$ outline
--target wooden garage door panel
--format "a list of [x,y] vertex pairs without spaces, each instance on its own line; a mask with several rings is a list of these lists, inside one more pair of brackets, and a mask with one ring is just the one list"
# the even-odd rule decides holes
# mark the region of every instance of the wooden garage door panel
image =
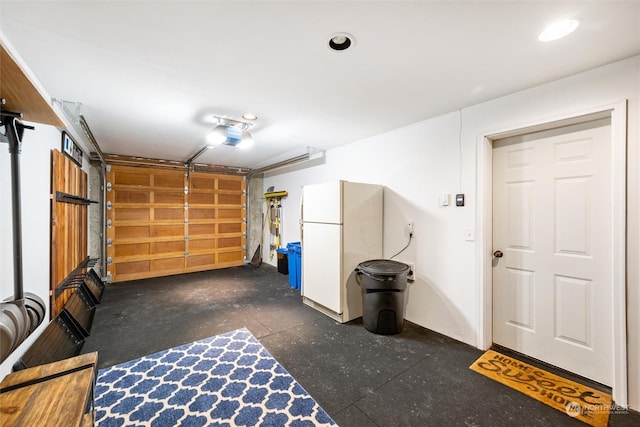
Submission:
[[116,221],[123,221],[127,220],[140,221],[145,221],[150,219],[150,210],[147,208],[122,208],[114,211],[114,217]]
[[218,204],[223,205],[241,205],[242,203],[242,194],[236,193],[222,193],[217,195],[218,197]]
[[218,209],[217,212],[217,217],[220,219],[241,219],[243,214],[243,210],[239,208],[237,209]]
[[203,193],[194,192],[190,194],[190,204],[195,205],[211,205],[215,204],[215,195],[213,192]]
[[113,233],[116,241],[121,239],[140,238],[148,238],[150,235],[150,226],[119,226],[115,228]]
[[191,239],[189,242],[189,250],[193,252],[203,250],[214,250],[216,247],[216,239],[205,239],[199,240]]
[[218,258],[218,262],[223,264],[226,263],[231,263],[233,262],[243,255],[243,251],[233,251],[231,252],[226,252],[217,254]]
[[184,221],[184,208],[154,208],[154,220],[169,220]]
[[221,178],[219,179],[218,180],[218,187],[216,187],[220,190],[231,190],[240,191],[240,193],[243,189],[243,184],[242,180],[238,179],[231,179]]
[[139,243],[137,244],[119,244],[115,245],[115,257],[122,257],[136,255],[144,255],[142,254],[148,255],[150,252],[150,243]]
[[207,266],[210,268],[215,265],[215,254],[205,254],[207,255],[202,255],[190,256],[187,261],[187,268],[199,267],[203,267]]
[[116,193],[114,198],[116,203],[149,203],[150,199],[150,195],[149,191],[145,190],[130,190],[122,189]]
[[242,241],[240,237],[233,237],[231,238],[221,238],[217,239],[218,244],[218,248],[240,247],[242,243]]
[[216,225],[213,223],[206,224],[189,224],[189,232],[190,236],[205,235],[212,235],[216,233]]
[[191,205],[189,215],[190,220],[207,219],[215,219],[216,210],[212,208],[196,208]]
[[147,260],[143,261],[125,262],[115,263],[115,272],[114,277],[121,275],[137,274],[148,273],[150,269],[150,261]]
[[242,232],[242,224],[238,222],[235,222],[231,223],[219,223],[218,226],[218,233],[222,234],[227,233],[238,233]]
[[185,249],[185,241],[183,240],[181,241],[157,242],[151,244],[152,253],[157,254],[170,253],[174,253],[179,252],[184,253]]
[[168,190],[158,190],[154,192],[154,204],[178,204],[182,205],[184,202],[184,190],[178,190],[174,191]]
[[111,181],[113,185],[146,186],[150,185],[150,175],[144,172],[139,172],[133,171],[129,168],[123,168],[122,170],[113,172]]
[[112,245],[107,248],[107,255],[111,260],[109,271],[114,282],[126,280],[241,265],[245,258],[246,183],[244,177],[198,172],[187,174],[181,169],[170,169],[158,167],[138,167],[111,164],[106,181],[111,184],[106,199],[112,203],[106,218],[111,220],[111,226],[107,231],[107,238],[112,238]]
[[180,172],[177,173],[173,172],[157,171],[154,175],[153,183],[156,188],[183,188],[185,184],[184,183],[184,173]]
[[184,236],[184,225],[156,225],[152,226],[151,235],[153,237],[163,237],[180,236]]
[[183,257],[176,257],[174,258],[156,259],[151,261],[151,267],[154,271],[171,270],[184,270],[185,258]]
[[201,174],[193,174],[191,178],[191,190],[196,191],[202,189],[209,190],[215,188],[216,175],[208,175],[200,173]]

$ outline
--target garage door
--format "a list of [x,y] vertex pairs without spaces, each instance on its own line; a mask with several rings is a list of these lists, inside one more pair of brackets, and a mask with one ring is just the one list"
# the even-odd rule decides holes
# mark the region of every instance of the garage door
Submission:
[[245,219],[246,187],[244,177],[200,172],[187,173],[184,169],[175,169],[155,167],[141,167],[112,164],[108,166],[107,179],[107,270],[114,282],[243,265],[245,259],[246,229]]

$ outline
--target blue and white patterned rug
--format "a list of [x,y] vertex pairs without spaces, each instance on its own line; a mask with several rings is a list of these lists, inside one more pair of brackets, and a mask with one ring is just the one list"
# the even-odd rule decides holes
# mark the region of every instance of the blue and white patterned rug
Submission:
[[336,426],[335,422],[278,362],[267,351],[247,329],[243,328],[234,331],[160,352],[107,368],[99,370],[95,390],[96,425],[100,427],[123,426],[268,426]]

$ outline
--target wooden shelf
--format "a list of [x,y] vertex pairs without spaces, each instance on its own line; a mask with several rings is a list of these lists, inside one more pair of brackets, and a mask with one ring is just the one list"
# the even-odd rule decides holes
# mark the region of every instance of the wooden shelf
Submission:
[[42,93],[28,76],[23,69],[2,43],[0,43],[0,76],[2,76],[2,83],[0,86],[0,97],[5,99],[6,103],[2,108],[6,110],[23,114],[23,119],[26,121],[56,126],[60,128],[64,128],[65,124]]

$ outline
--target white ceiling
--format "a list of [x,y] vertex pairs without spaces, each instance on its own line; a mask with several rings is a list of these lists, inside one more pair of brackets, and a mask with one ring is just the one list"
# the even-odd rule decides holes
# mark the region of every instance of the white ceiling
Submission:
[[[0,0],[0,23],[3,33],[52,97],[81,103],[83,113],[103,151],[108,153],[184,161],[204,146],[206,133],[213,127],[213,114],[239,119],[245,111],[259,117],[251,131],[256,144],[247,150],[223,146],[205,152],[197,162],[255,168],[306,152],[308,146],[326,149],[370,137],[412,123],[586,70],[640,53],[640,1],[238,1],[16,1]],[[546,24],[566,17],[577,17],[582,23],[577,31],[564,39],[546,44],[536,38]],[[338,54],[327,47],[330,34],[345,31],[355,36],[355,46]]]

